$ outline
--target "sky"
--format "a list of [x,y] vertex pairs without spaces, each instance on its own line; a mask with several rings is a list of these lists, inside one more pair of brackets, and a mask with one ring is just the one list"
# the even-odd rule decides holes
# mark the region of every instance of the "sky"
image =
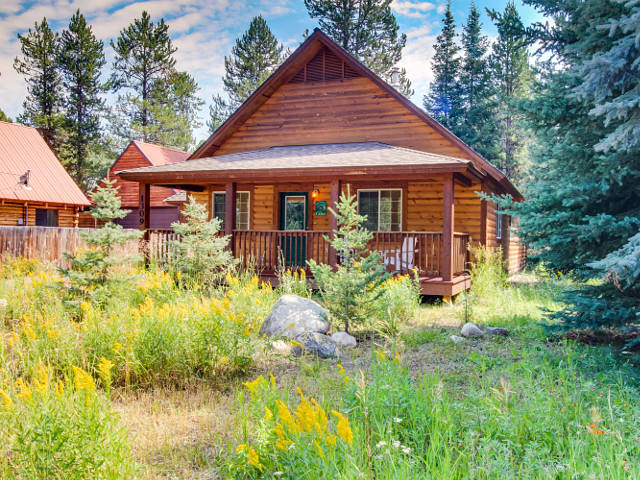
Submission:
[[[144,10],[148,11],[154,22],[163,17],[169,26],[169,34],[178,50],[175,54],[177,69],[189,72],[199,84],[201,98],[207,103],[200,113],[202,127],[195,133],[200,141],[208,136],[205,124],[212,95],[223,92],[221,79],[224,74],[224,56],[229,54],[236,38],[247,30],[252,17],[262,14],[275,35],[288,48],[295,49],[301,41],[305,29],[317,28],[317,21],[309,18],[302,0],[252,0],[248,1],[228,0],[144,0],[136,2],[117,0],[0,0],[0,108],[13,119],[21,112],[26,90],[24,78],[13,69],[14,58],[20,55],[20,43],[16,34],[24,34],[45,16],[54,30],[61,31],[67,26],[72,15],[78,8],[84,14],[97,37],[104,41],[106,58],[105,77],[113,60],[113,51],[108,42],[113,39]],[[392,7],[402,32],[407,35],[407,43],[399,66],[406,68],[415,92],[411,100],[419,106],[432,78],[430,63],[433,53],[433,45],[440,30],[445,0],[393,0]],[[495,39],[496,31],[485,11],[485,7],[502,11],[508,0],[476,0],[476,4],[482,12],[483,27],[491,39]],[[464,24],[471,0],[453,0],[452,7],[457,26]],[[545,20],[537,11],[515,0],[525,24]]]

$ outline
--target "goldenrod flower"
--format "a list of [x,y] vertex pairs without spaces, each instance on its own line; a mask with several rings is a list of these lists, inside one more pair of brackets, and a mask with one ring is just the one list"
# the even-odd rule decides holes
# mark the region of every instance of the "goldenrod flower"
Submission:
[[49,387],[49,371],[43,366],[41,364],[36,373],[36,375],[33,379],[34,384],[37,392],[42,395],[48,391]]
[[300,403],[295,413],[295,414],[300,431],[311,431],[313,427],[316,422],[316,413],[307,399],[304,395],[300,388],[297,388],[298,392],[301,398]]
[[348,419],[340,413],[334,410],[331,412],[338,417],[338,424],[336,428],[336,432],[340,438],[348,444],[352,445],[353,439],[353,435],[352,431],[350,427],[350,423]]
[[114,365],[112,362],[101,356],[98,366],[98,373],[105,387],[110,387],[112,380],[112,375],[111,371]]
[[337,439],[336,435],[330,434],[328,436],[327,434],[326,440],[325,440],[327,445],[332,447],[335,446]]
[[55,390],[55,393],[57,397],[60,397],[64,395],[64,384],[62,380],[58,380]]
[[73,366],[72,368],[74,372],[74,385],[76,390],[80,390],[95,391],[96,387],[93,378],[86,372],[79,367]]
[[276,403],[278,407],[278,417],[287,428],[293,433],[300,433],[300,428],[288,408],[282,401],[276,400]]
[[247,457],[250,465],[260,468],[262,467],[262,466],[259,461],[259,457],[254,448],[250,446],[247,452]]
[[244,382],[243,385],[245,385],[249,391],[252,399],[254,398],[254,394],[263,386],[266,386],[267,382],[261,374],[260,376],[253,381],[251,382]]
[[20,391],[17,396],[21,399],[28,401],[32,400],[32,391],[30,387],[24,383],[24,382],[21,378],[17,378],[16,385],[19,387]]
[[273,414],[269,408],[265,406],[264,408],[265,410],[265,420],[270,420],[273,416]]
[[236,449],[236,453],[240,453],[243,452],[246,447],[246,444],[240,444]]
[[7,408],[11,407],[13,402],[10,396],[4,390],[0,390],[0,398],[1,404]]

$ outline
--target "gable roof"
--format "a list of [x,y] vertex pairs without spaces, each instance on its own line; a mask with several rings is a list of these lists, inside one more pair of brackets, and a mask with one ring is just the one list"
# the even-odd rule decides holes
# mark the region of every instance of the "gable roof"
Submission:
[[222,176],[229,175],[240,177],[258,172],[264,175],[284,175],[288,172],[304,170],[313,170],[316,175],[338,169],[344,170],[347,175],[350,169],[360,174],[372,169],[393,169],[393,173],[400,173],[403,167],[421,167],[464,172],[477,179],[483,178],[471,161],[453,157],[449,157],[375,142],[362,142],[360,143],[282,146],[240,153],[200,158],[177,164],[153,167],[148,167],[117,172],[121,178],[127,179],[128,175],[133,175],[137,178],[144,178],[145,174],[157,177],[173,175],[192,180],[207,174]]
[[196,150],[189,160],[212,156],[232,135],[241,126],[274,94],[279,87],[299,76],[302,68],[309,63],[322,48],[326,48],[338,57],[351,72],[368,78],[385,92],[426,124],[445,138],[467,156],[472,159],[478,168],[485,172],[506,190],[517,198],[523,197],[503,173],[438,122],[432,118],[360,62],[319,29],[316,29],[251,96]]
[[167,147],[135,140],[131,142],[142,154],[149,162],[153,166],[165,165],[184,161],[190,157],[189,153]]
[[[0,199],[17,200],[23,202],[36,202],[51,203],[81,206],[89,206],[90,202],[65,169],[36,129],[31,127],[4,122],[0,122]],[[29,187],[25,188],[20,182],[20,177],[24,174],[29,171]]]

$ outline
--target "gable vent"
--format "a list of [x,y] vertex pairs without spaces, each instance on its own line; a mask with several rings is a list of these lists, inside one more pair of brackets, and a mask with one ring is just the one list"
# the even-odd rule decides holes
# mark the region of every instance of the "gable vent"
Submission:
[[343,61],[334,53],[330,50],[323,48],[290,80],[290,83],[304,83],[337,80],[360,77],[361,75],[358,71]]

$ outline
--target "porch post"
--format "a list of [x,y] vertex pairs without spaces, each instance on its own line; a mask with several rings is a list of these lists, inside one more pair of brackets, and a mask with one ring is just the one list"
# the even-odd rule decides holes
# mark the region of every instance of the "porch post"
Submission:
[[[333,179],[330,184],[330,207],[335,211],[339,200],[341,188],[341,181],[338,179]],[[335,215],[329,212],[329,216],[330,238],[333,239],[338,228],[337,219]],[[329,247],[329,262],[331,266],[335,266],[338,262],[336,250],[333,247]]]
[[230,247],[232,254],[235,254],[235,240],[233,237],[233,232],[236,226],[237,198],[237,182],[226,182],[225,209],[225,235],[231,236]]
[[145,235],[144,239],[148,240],[149,233],[148,231],[150,224],[150,184],[139,183],[139,199],[138,222],[138,228],[145,231]]
[[443,210],[443,250],[441,260],[441,274],[444,281],[451,281],[453,278],[453,250],[454,228],[454,185],[453,174],[450,173],[445,176],[444,181]]

